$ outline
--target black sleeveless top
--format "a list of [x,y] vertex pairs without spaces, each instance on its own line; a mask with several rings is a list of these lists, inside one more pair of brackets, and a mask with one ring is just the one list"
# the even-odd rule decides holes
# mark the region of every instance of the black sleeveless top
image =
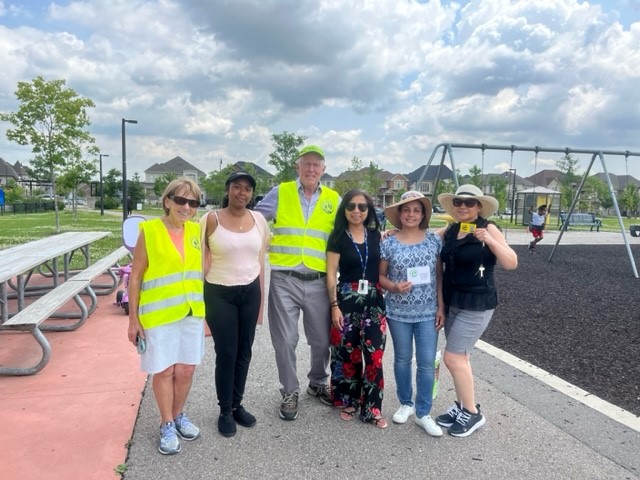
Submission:
[[[457,237],[460,229],[460,223],[455,223],[446,230],[444,236],[444,243],[441,253],[441,258],[444,265],[443,286],[443,293],[445,304],[447,308],[451,306],[466,310],[479,311],[494,309],[497,304],[497,294],[494,281],[494,270],[497,260],[494,254],[470,233],[458,241]],[[490,222],[479,216],[474,223],[479,227],[486,228]],[[482,263],[485,269],[481,278],[479,268]]]

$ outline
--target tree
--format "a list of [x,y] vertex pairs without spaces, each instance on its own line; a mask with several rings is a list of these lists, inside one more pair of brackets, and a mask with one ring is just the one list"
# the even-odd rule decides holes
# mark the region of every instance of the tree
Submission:
[[492,175],[489,179],[489,185],[492,187],[493,195],[498,201],[499,205],[499,212],[503,212],[506,206],[507,196],[507,192],[508,180],[501,175]]
[[127,187],[128,196],[134,206],[138,203],[143,203],[146,197],[145,190],[144,186],[138,173],[136,172],[131,180],[128,182]]
[[383,185],[384,181],[380,178],[380,174],[382,171],[376,164],[370,161],[369,165],[366,169],[363,182],[363,190],[371,195],[375,200],[377,197],[381,186]]
[[95,161],[72,161],[68,164],[66,166],[63,173],[59,177],[59,185],[66,188],[71,191],[73,200],[72,205],[72,210],[75,218],[77,218],[77,201],[76,203],[78,186],[82,183],[88,183],[97,172]]
[[640,202],[640,195],[636,186],[630,183],[626,185],[620,197],[620,203],[623,205],[627,212],[627,217],[635,217],[637,213]]
[[122,187],[122,175],[121,171],[115,168],[111,168],[103,178],[103,186],[104,194],[105,198],[116,198],[121,193]]
[[271,138],[275,151],[269,154],[269,159],[268,163],[272,165],[276,168],[276,180],[279,184],[280,182],[293,180],[297,177],[296,164],[299,148],[307,138],[303,136],[298,136],[285,131],[281,134],[273,134]]
[[470,177],[468,182],[476,186],[481,189],[482,189],[482,172],[480,168],[476,165],[475,165],[470,168],[469,173]]
[[[86,129],[91,124],[86,109],[95,106],[92,100],[80,96],[73,90],[65,87],[65,80],[46,81],[39,75],[32,82],[18,82],[18,87],[15,93],[20,105],[16,112],[0,114],[0,120],[11,123],[14,127],[8,129],[6,134],[8,139],[22,145],[31,145],[34,157],[31,161],[34,171],[45,175],[51,182],[54,195],[56,195],[56,179],[64,166],[73,161],[79,161],[85,148],[88,153],[97,154],[98,149],[95,145],[95,140]],[[58,205],[54,201],[56,228],[56,232],[60,232]]]
[[167,185],[172,181],[178,177],[176,173],[168,172],[159,177],[154,180],[154,184],[153,188],[154,192],[158,198],[162,196]]
[[216,205],[220,206],[225,195],[225,182],[229,175],[234,171],[234,167],[232,165],[228,165],[219,171],[211,171],[206,178],[202,181],[202,185],[208,199]]
[[576,196],[580,193],[575,191],[579,183],[580,176],[578,174],[578,159],[567,153],[555,163],[558,169],[562,174],[560,178],[560,191],[561,195],[560,199],[561,209],[569,210],[575,194]]

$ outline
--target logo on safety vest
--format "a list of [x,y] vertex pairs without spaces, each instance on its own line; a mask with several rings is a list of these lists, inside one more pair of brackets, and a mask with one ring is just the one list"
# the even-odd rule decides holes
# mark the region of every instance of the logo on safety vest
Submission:
[[329,201],[325,201],[322,206],[323,211],[327,214],[330,214],[334,213],[334,205],[333,203]]
[[199,250],[200,250],[200,242],[198,238],[196,237],[192,237],[190,240],[191,245],[194,249]]

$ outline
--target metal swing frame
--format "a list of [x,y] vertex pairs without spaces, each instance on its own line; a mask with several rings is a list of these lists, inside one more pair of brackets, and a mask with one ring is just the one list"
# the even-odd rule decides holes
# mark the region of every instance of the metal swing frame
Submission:
[[[435,195],[440,178],[442,167],[448,154],[454,179],[456,190],[459,186],[453,153],[453,148],[481,150],[483,155],[486,150],[510,151],[512,156],[515,151],[535,152],[536,156],[540,152],[574,154],[591,154],[591,159],[578,188],[578,192],[581,192],[587,178],[596,159],[599,158],[605,175],[610,194],[612,198],[621,231],[633,273],[636,279],[640,278],[630,246],[613,186],[608,171],[605,160],[605,155],[616,156],[624,156],[626,162],[630,156],[640,157],[640,152],[588,149],[575,149],[567,147],[563,148],[553,147],[502,145],[472,144],[447,142],[438,144],[433,150],[416,184],[420,185],[438,150],[442,149],[441,159],[436,174],[433,191]],[[564,223],[548,260],[551,262],[568,225]],[[570,216],[573,212],[577,203],[579,195],[575,195],[567,215]],[[482,170],[484,174],[484,164]]]

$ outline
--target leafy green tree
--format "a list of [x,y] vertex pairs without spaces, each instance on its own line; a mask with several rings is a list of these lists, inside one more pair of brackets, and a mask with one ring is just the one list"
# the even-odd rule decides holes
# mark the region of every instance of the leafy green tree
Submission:
[[146,197],[145,190],[144,186],[138,173],[136,172],[131,180],[127,184],[127,191],[128,195],[132,202],[134,206],[138,203],[143,203]]
[[384,182],[381,178],[380,175],[382,171],[378,166],[378,165],[370,161],[368,166],[365,171],[363,182],[363,190],[371,195],[375,200],[377,197],[380,189]]
[[489,184],[492,188],[492,195],[498,200],[499,204],[499,212],[503,212],[506,206],[507,198],[507,192],[508,180],[501,175],[492,175],[489,179]]
[[[202,186],[206,194],[207,199],[214,204],[220,206],[225,195],[225,183],[227,178],[234,170],[233,165],[227,165],[227,166],[218,171],[211,171],[202,182]],[[251,172],[246,172],[252,174]]]
[[350,189],[359,189],[363,190],[362,174],[361,170],[363,169],[363,162],[356,156],[352,156],[351,165],[336,181],[335,187],[336,191],[342,195],[346,194]]
[[25,193],[23,188],[12,178],[7,180],[7,184],[3,186],[5,193],[5,203],[9,204],[18,202],[23,201],[25,197]]
[[103,178],[103,189],[105,198],[116,198],[121,193],[122,189],[122,175],[121,171],[115,168],[111,168]]
[[97,172],[95,160],[93,161],[86,161],[80,160],[78,161],[70,161],[65,167],[63,172],[59,177],[59,185],[69,190],[72,194],[73,201],[72,204],[72,210],[75,218],[77,218],[77,200],[78,188],[81,183],[89,183]]
[[[22,145],[30,145],[34,156],[31,163],[35,173],[45,175],[51,182],[54,195],[57,195],[56,180],[62,169],[70,162],[81,160],[84,148],[88,153],[97,154],[98,149],[95,145],[95,141],[86,128],[91,124],[86,109],[96,106],[90,99],[79,96],[74,90],[65,87],[65,80],[46,81],[39,76],[30,82],[19,82],[15,93],[20,105],[16,112],[0,114],[0,120],[10,123],[14,126],[6,131],[7,139]],[[56,232],[60,231],[58,204],[54,201],[55,211]]]
[[561,198],[560,196],[561,209],[568,210],[570,207],[575,195],[577,194],[576,190],[579,185],[580,176],[578,173],[578,159],[569,154],[566,154],[556,162],[556,166],[562,174],[560,178],[560,188]]
[[179,176],[173,172],[168,172],[157,178],[154,181],[153,190],[157,197],[161,197],[167,185]]
[[607,184],[602,180],[595,176],[591,176],[586,179],[583,191],[588,195],[586,195],[590,201],[590,205],[588,209],[593,212],[597,211],[600,208],[607,209],[612,207],[613,203]]
[[469,183],[470,183],[476,186],[481,189],[482,189],[482,172],[480,168],[476,164],[469,169],[469,176],[470,174]]
[[275,151],[269,154],[269,159],[268,163],[276,168],[276,181],[279,183],[286,181],[294,180],[297,176],[296,167],[296,163],[298,156],[298,151],[306,139],[304,136],[298,136],[285,131],[280,134],[273,134],[271,138]]
[[626,185],[620,197],[619,201],[623,205],[627,212],[627,217],[635,217],[637,214],[638,208],[640,204],[640,195],[638,189],[635,185],[630,183]]

